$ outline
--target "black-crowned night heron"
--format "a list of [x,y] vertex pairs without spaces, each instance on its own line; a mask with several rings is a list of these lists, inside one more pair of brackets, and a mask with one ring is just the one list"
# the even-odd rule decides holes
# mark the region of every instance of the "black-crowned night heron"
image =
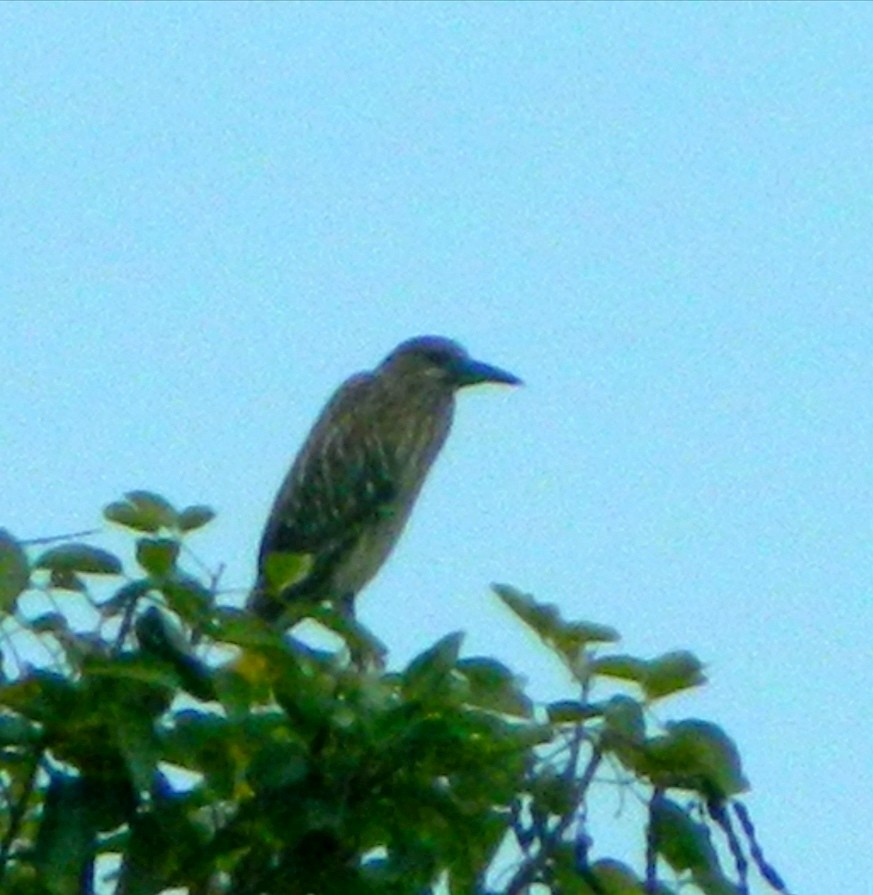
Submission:
[[379,570],[401,533],[429,469],[449,433],[454,411],[454,395],[460,388],[486,382],[519,384],[521,380],[508,372],[472,359],[461,346],[445,338],[426,336],[408,340],[393,350],[375,371],[355,374],[336,391],[313,427],[275,499],[260,545],[257,582],[247,607],[265,620],[278,621],[290,603],[330,601],[346,612],[351,612],[354,598]]

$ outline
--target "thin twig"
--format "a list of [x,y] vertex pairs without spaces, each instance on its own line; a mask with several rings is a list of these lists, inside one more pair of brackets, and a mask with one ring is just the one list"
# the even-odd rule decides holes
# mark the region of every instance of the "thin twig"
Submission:
[[101,529],[90,529],[61,535],[49,536],[20,540],[19,543],[25,546],[32,546],[48,544],[63,541],[68,541],[77,538],[83,538],[92,536],[101,533]]
[[[573,809],[563,815],[553,829],[543,836],[537,854],[521,866],[510,881],[505,891],[505,895],[522,895],[526,888],[537,881],[537,877],[544,868],[549,858],[578,814],[582,799],[594,777],[597,768],[602,758],[600,751],[592,745],[592,751],[584,771],[575,785],[577,796]],[[565,778],[569,777],[568,783],[575,781],[575,769],[582,743],[587,738],[584,730],[580,724],[576,729],[571,746],[571,759],[565,772]]]

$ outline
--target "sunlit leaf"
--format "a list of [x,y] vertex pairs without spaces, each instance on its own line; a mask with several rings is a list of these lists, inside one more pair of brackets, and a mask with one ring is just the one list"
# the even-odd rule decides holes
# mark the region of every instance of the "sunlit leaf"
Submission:
[[178,527],[178,517],[176,511],[166,499],[159,495],[149,491],[139,490],[126,493],[124,500],[112,503],[104,508],[104,515],[108,520],[136,531],[155,533],[162,528],[174,529]]
[[264,563],[264,573],[270,593],[279,594],[303,580],[310,573],[315,558],[310,554],[285,552],[277,552],[269,553]]
[[647,743],[646,751],[650,764],[652,778],[661,785],[697,790],[709,796],[727,798],[749,788],[743,775],[738,751],[734,742],[717,724],[696,719],[688,719],[666,724],[666,734],[652,739]]
[[180,546],[177,541],[167,538],[142,538],[137,541],[136,548],[136,557],[139,564],[149,575],[156,579],[162,579],[168,576],[174,569],[179,554]]
[[562,618],[556,605],[537,602],[531,595],[522,593],[506,585],[493,585],[494,591],[507,607],[530,628],[551,648],[560,655],[572,673],[580,680],[584,680],[587,674],[585,648],[591,645],[617,641],[618,635],[614,629],[600,624],[580,621],[567,621]]
[[591,661],[591,670],[597,674],[618,679],[639,683],[645,679],[648,668],[648,662],[630,655],[618,654],[598,657]]
[[645,671],[641,682],[649,699],[656,699],[689,688],[702,685],[706,680],[703,670],[703,665],[695,655],[686,651],[674,651],[663,655],[645,663]]

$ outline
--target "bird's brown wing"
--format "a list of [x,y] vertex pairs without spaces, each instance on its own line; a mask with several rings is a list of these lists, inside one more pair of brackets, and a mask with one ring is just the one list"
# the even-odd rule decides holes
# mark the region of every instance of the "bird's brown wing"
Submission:
[[259,553],[259,590],[265,586],[264,572],[268,557],[274,554],[295,554],[305,558],[299,579],[281,595],[253,596],[249,606],[259,615],[276,618],[287,600],[300,598],[345,597],[322,592],[332,569],[354,543],[363,527],[389,509],[396,493],[392,456],[372,431],[373,413],[367,408],[374,399],[374,376],[360,373],[343,384],[324,408],[278,493],[265,529]]

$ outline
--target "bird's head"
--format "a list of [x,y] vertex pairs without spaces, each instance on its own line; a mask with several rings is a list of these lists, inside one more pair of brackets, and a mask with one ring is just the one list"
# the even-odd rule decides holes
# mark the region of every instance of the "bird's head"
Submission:
[[447,338],[435,336],[421,336],[403,342],[388,355],[379,368],[380,373],[418,379],[455,390],[467,386],[488,382],[519,385],[522,381],[513,374],[494,366],[473,359],[462,346]]

